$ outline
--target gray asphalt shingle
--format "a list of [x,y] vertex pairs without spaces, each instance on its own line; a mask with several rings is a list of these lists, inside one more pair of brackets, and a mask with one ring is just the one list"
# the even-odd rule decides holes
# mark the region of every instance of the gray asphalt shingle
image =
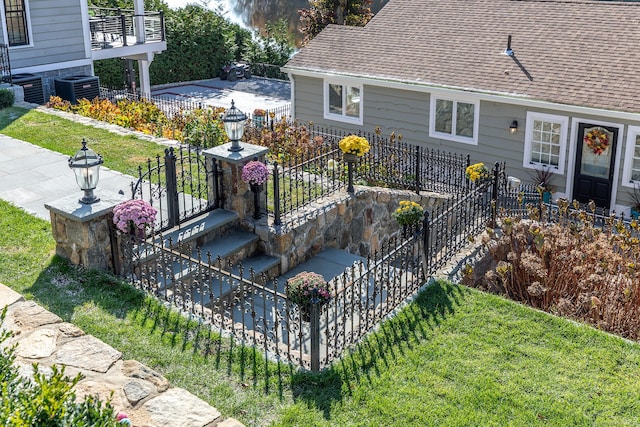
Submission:
[[[391,0],[364,28],[330,25],[289,61],[287,69],[335,73],[341,75],[363,77],[508,95],[559,103],[639,113],[640,71],[640,3],[579,0]],[[512,35],[513,58],[503,54],[507,44],[508,35]]]

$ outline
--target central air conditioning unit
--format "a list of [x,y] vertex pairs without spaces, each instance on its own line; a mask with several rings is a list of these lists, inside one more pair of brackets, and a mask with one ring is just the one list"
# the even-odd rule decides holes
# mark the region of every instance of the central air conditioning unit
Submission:
[[55,89],[57,96],[74,104],[76,104],[79,100],[84,98],[90,101],[99,96],[100,92],[99,87],[99,78],[95,76],[71,76],[55,79]]
[[42,77],[27,73],[21,74],[14,74],[11,76],[13,85],[14,84],[22,86],[24,94],[24,101],[41,105],[45,103],[42,79]]

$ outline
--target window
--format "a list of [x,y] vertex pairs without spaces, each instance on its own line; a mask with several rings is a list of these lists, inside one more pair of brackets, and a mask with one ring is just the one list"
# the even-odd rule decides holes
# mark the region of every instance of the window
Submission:
[[623,185],[632,187],[634,183],[640,183],[640,127],[633,126],[629,126],[627,136],[625,159],[625,164],[623,172]]
[[431,96],[430,132],[430,136],[440,138],[466,143],[477,144],[478,119],[479,101],[473,101],[473,102],[458,100],[439,98]]
[[362,124],[362,109],[361,105],[362,97],[362,91],[361,86],[339,83],[325,82],[325,118],[328,119],[358,124]]
[[557,173],[564,173],[564,161],[566,148],[568,125],[568,117],[529,112],[527,113],[525,137],[525,149],[523,165],[529,168],[539,166],[550,167]]
[[25,3],[25,0],[4,0],[5,17],[7,36],[9,46],[20,46],[29,44],[29,39],[27,21],[27,11]]

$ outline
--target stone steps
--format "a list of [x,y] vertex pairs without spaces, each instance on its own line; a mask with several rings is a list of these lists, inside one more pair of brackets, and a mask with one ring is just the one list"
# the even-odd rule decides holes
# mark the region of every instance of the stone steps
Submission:
[[[260,253],[258,249],[259,237],[255,234],[240,230],[237,212],[218,209],[183,224],[178,228],[171,229],[155,239],[155,243],[178,251],[185,256],[163,267],[167,270],[157,276],[158,291],[170,296],[189,292],[188,298],[197,304],[210,305],[212,295],[215,300],[231,298],[239,283],[223,274],[219,275],[212,271],[206,271],[207,277],[211,278],[210,291],[202,292],[201,283],[197,288],[192,286],[198,275],[203,272],[200,262],[209,263],[224,270],[229,266],[231,274],[239,277],[242,270],[242,278],[250,279],[252,271],[257,282],[263,272],[270,278],[279,275],[280,263],[278,258]],[[140,244],[140,250],[144,250],[153,255],[147,256],[147,262],[157,262],[159,250],[151,251],[149,244]]]

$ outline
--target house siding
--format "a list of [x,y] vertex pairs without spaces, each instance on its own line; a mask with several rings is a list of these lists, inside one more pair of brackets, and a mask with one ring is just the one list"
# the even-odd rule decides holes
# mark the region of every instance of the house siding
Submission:
[[[628,125],[638,126],[639,122],[625,120],[599,115],[572,114],[561,109],[532,108],[520,105],[490,101],[480,101],[479,116],[478,144],[474,145],[429,137],[429,120],[430,94],[426,92],[396,89],[364,84],[362,93],[364,113],[362,126],[323,119],[323,79],[295,75],[295,117],[302,122],[313,121],[316,125],[354,133],[360,131],[372,132],[379,126],[384,136],[392,132],[402,135],[405,142],[458,153],[470,155],[472,162],[483,162],[489,166],[498,161],[506,162],[508,174],[519,178],[524,182],[532,182],[535,175],[534,169],[523,167],[527,112],[533,112],[568,117],[569,121],[563,174],[558,174],[553,182],[557,193],[569,194],[576,165],[571,156],[575,157],[576,137],[572,131],[576,122],[585,121],[613,123],[621,125],[621,149],[616,148],[618,170],[616,186],[616,199],[612,205],[631,205],[630,188],[622,185],[622,168],[625,162],[625,148]],[[514,136],[508,131],[512,120],[518,120],[518,131]]]
[[81,5],[79,0],[66,0],[46,1],[30,0],[29,5],[29,16],[31,32],[30,37],[32,46],[10,48],[10,57],[12,69],[24,68],[86,59],[83,25],[83,19]]

